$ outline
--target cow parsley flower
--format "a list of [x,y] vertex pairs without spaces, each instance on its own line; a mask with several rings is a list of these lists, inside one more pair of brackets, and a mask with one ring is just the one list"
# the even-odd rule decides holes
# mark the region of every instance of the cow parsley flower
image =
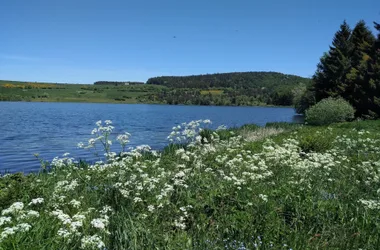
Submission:
[[17,225],[16,226],[17,230],[21,232],[25,232],[29,231],[32,226],[30,224],[26,223],[22,223]]
[[11,222],[12,218],[10,217],[0,217],[0,226],[4,225],[10,222]]
[[102,230],[105,230],[105,228],[108,223],[109,222],[105,219],[101,218],[96,218],[91,221],[91,225],[95,228]]
[[27,205],[31,206],[30,205],[42,204],[44,202],[44,198],[34,198],[36,199],[32,199],[31,202]]
[[84,249],[90,248],[91,249],[95,248],[102,249],[106,246],[105,245],[101,238],[98,235],[94,234],[96,235],[88,236],[84,236],[81,240],[81,248]]
[[71,205],[75,208],[79,208],[81,204],[81,202],[77,200],[74,199],[70,201],[69,204]]
[[263,194],[259,194],[259,197],[265,202],[269,201],[268,200],[268,196]]
[[21,202],[16,202],[12,204],[9,208],[5,209],[2,211],[2,215],[12,214],[16,214],[20,212],[24,208],[24,204]]

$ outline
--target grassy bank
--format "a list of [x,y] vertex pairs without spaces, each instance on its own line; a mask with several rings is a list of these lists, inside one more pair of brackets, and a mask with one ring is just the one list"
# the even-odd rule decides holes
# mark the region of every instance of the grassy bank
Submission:
[[[67,156],[55,159],[44,173],[28,175],[8,175],[0,178],[0,249],[235,249],[377,249],[380,244],[379,217],[380,201],[378,197],[380,164],[380,121],[364,121],[338,124],[327,127],[315,127],[273,123],[262,129],[250,124],[239,129],[201,132],[202,137],[195,136],[201,127],[207,127],[207,121],[184,124],[179,128],[175,126],[170,138],[186,146],[170,146],[160,153],[142,147],[120,155],[108,153],[108,162],[89,165],[83,162],[76,163]],[[113,126],[109,123],[104,125],[99,123],[94,133],[94,139],[99,132],[104,138],[92,140],[82,146],[91,148],[102,140],[106,149],[110,146],[108,140]],[[128,140],[129,135],[125,134],[117,139],[124,145]]]

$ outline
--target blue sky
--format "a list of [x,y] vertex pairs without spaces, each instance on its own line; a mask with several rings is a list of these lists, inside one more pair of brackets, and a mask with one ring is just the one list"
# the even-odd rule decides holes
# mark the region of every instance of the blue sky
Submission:
[[267,0],[263,1],[251,0],[167,0],[101,0],[0,0],[0,79],[34,81],[81,83],[92,83],[98,80],[118,80],[145,81],[150,77],[165,75],[183,75],[241,71],[275,71],[309,77],[313,74],[320,57],[327,50],[335,33],[344,19],[352,26],[362,18],[373,31],[372,21],[380,22],[380,0]]

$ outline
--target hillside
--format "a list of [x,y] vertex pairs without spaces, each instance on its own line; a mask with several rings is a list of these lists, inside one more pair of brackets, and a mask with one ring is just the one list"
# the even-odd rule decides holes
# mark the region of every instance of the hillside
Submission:
[[93,102],[116,103],[157,103],[168,104],[207,105],[244,106],[263,106],[267,105],[286,106],[293,105],[293,92],[300,84],[309,85],[311,80],[306,78],[274,72],[238,72],[236,73],[228,73],[175,77],[177,76],[166,76],[151,78],[144,84],[117,82],[100,81],[93,84],[71,84],[37,83],[6,81],[0,81],[0,101],[32,101],[55,102]]
[[241,105],[247,106],[266,105],[289,106],[293,104],[293,91],[301,84],[307,85],[311,84],[311,79],[301,77],[293,75],[288,75],[276,72],[238,72],[234,73],[223,73],[202,75],[182,76],[165,76],[150,78],[147,82],[148,85],[156,85],[167,87],[166,89],[162,89],[161,92],[148,95],[148,99],[154,101],[158,101],[170,104],[216,105],[238,106]]
[[166,76],[156,77],[148,79],[147,84],[161,85],[173,88],[198,88],[202,89],[215,88],[245,88],[245,89],[266,87],[266,88],[290,86],[294,86],[302,82],[306,84],[310,82],[310,79],[297,76],[284,74],[276,72],[236,72],[232,73],[221,73],[201,75],[183,76]]

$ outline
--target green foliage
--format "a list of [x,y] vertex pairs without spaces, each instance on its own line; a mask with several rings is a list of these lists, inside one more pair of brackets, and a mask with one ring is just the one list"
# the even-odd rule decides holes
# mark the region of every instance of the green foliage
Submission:
[[293,103],[295,110],[297,114],[304,114],[307,109],[316,103],[315,97],[315,93],[310,86],[308,88],[305,84],[300,84],[297,88],[293,89]]
[[359,21],[355,27],[350,38],[353,46],[351,56],[351,68],[347,75],[346,87],[342,96],[352,104],[357,111],[356,115],[360,117],[369,115],[369,108],[368,97],[373,96],[376,91],[370,87],[370,81],[368,73],[368,63],[373,57],[373,46],[375,39],[372,33],[366,25],[364,21]]
[[31,99],[26,100],[26,99],[19,95],[8,95],[0,94],[0,101],[28,101]]
[[316,133],[311,133],[307,135],[301,137],[300,140],[299,145],[302,151],[302,152],[306,153],[313,152],[317,152],[321,153],[325,152],[331,148],[333,144],[332,143],[332,139],[334,138],[330,138],[326,136],[321,136],[320,132]]
[[[309,85],[310,79],[273,72],[238,72],[236,73],[226,73],[220,74],[198,75],[181,77],[167,76],[151,78],[147,81],[147,84],[164,86],[175,89],[169,90],[164,90],[160,93],[150,96],[150,99],[164,100],[169,104],[184,104],[207,105],[261,105],[265,104],[270,105],[283,105],[288,106],[292,105],[293,97],[292,90],[301,82]],[[219,95],[203,95],[201,91],[204,90],[223,90],[223,93]]]
[[[168,89],[163,89],[160,92],[151,94],[146,96],[147,100],[152,102],[157,101],[168,104],[202,105],[231,106],[252,106],[275,105],[283,105],[288,106],[292,105],[292,90],[290,86],[289,88],[275,90],[263,88],[241,89],[224,88],[214,89],[210,89],[208,94],[203,94],[203,89],[176,88]],[[218,91],[218,94],[211,94],[212,91]]]
[[[124,156],[111,164],[91,165],[81,163],[81,167],[70,163],[65,163],[48,173],[25,176],[19,174],[0,177],[0,190],[14,194],[0,197],[0,210],[7,209],[0,217],[0,249],[174,249],[325,249],[377,249],[379,244],[377,233],[380,228],[378,221],[380,203],[378,195],[380,173],[377,166],[380,159],[378,152],[380,137],[378,132],[380,121],[357,121],[350,123],[333,124],[329,127],[302,126],[295,130],[272,137],[268,140],[248,142],[230,136],[229,140],[200,144],[195,147],[183,148],[179,146],[158,156],[146,155]],[[24,208],[9,214],[9,208],[14,201],[23,202]],[[84,247],[87,237],[98,235],[98,245]],[[20,222],[30,226],[29,230],[20,230]],[[284,123],[269,125],[275,127],[287,127]],[[259,130],[256,126],[245,126],[245,129]],[[37,198],[44,199],[39,203],[32,203]],[[27,217],[36,213],[39,217]],[[12,217],[10,222],[5,217]]]
[[317,65],[317,69],[313,77],[313,81],[314,83],[316,100],[317,102],[323,99],[331,96],[333,97],[340,96],[344,90],[342,90],[340,85],[345,82],[345,78],[351,66],[350,63],[350,57],[352,49],[351,32],[350,28],[346,22],[344,21],[340,27],[339,31],[335,33],[332,44],[328,53],[325,53],[321,59],[319,64]]
[[31,187],[32,184],[35,177],[34,175],[25,175],[21,173],[14,174],[9,174],[4,177],[0,177],[0,211],[8,207],[13,203],[23,198],[26,192],[31,194],[35,193],[35,189]]
[[[332,45],[328,53],[325,53],[317,67],[316,73],[314,74],[313,79],[316,101],[329,97],[336,97],[341,96],[352,104],[356,111],[356,117],[372,118],[376,118],[380,116],[380,101],[379,97],[380,83],[380,73],[378,43],[370,30],[366,25],[364,21],[359,21],[352,32],[346,22],[342,24],[339,31],[335,34]],[[378,27],[375,22],[375,28],[380,28]]]
[[239,129],[242,129],[254,131],[260,128],[261,127],[255,124],[245,124]]
[[313,106],[306,111],[306,116],[305,120],[307,124],[314,125],[325,125],[338,122],[342,122],[352,120],[354,117],[355,110],[348,102],[341,98],[334,99],[330,97],[325,99],[324,99]]
[[303,125],[301,124],[286,122],[269,122],[267,123],[266,123],[265,127],[268,128],[282,129],[290,131],[301,127]]
[[182,76],[166,76],[156,77],[148,79],[147,84],[163,85],[164,86],[176,88],[197,88],[201,89],[220,88],[242,88],[246,89],[255,88],[269,88],[273,87],[295,85],[301,82],[309,82],[309,79],[297,76],[284,74],[275,72],[238,72],[234,73],[226,73],[202,75]]
[[372,118],[380,118],[380,94],[379,96],[380,90],[380,25],[375,22],[375,27],[378,33],[372,49],[372,57],[367,60],[367,81],[368,79],[367,86],[367,95],[365,100],[368,107],[368,113],[365,115]]

